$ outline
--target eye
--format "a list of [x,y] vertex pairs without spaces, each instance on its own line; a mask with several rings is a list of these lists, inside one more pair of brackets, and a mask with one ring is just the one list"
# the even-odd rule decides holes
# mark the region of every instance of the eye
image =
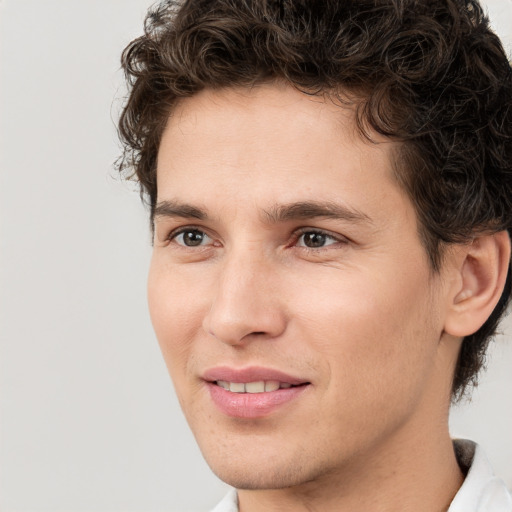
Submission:
[[187,228],[172,234],[169,238],[174,241],[179,245],[187,247],[195,247],[202,246],[206,245],[210,243],[212,239],[204,232],[198,229]]
[[296,245],[300,247],[306,247],[312,249],[321,248],[338,243],[341,241],[329,234],[322,231],[307,230],[300,233]]

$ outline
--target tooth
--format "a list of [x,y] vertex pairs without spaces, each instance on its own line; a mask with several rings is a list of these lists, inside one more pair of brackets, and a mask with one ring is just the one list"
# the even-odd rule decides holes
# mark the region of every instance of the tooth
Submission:
[[279,381],[266,381],[265,384],[265,390],[266,392],[273,391],[279,389],[280,385]]
[[223,389],[228,390],[230,389],[229,383],[225,381],[220,380],[216,382],[218,386],[222,387]]
[[265,391],[265,382],[263,381],[258,381],[256,382],[250,382],[245,384],[245,391],[248,393],[261,393]]
[[233,382],[229,383],[229,389],[231,392],[240,393],[244,393],[245,391],[245,384],[243,383],[236,383]]
[[280,388],[286,389],[291,387],[292,385],[289,383],[281,383],[280,386]]

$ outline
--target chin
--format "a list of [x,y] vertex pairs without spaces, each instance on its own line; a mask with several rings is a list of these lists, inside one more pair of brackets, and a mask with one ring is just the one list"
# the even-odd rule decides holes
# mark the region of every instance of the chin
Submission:
[[229,485],[237,489],[246,490],[273,490],[294,487],[304,483],[309,480],[304,478],[301,474],[301,470],[295,467],[290,467],[270,468],[266,465],[262,467],[244,467],[243,469],[235,467],[226,467],[218,468],[210,466],[217,477]]
[[325,471],[315,466],[322,465],[311,456],[302,451],[294,453],[286,453],[280,448],[271,450],[267,447],[259,446],[257,441],[253,441],[253,450],[236,449],[236,451],[222,450],[220,446],[214,455],[203,449],[203,454],[207,463],[218,478],[233,487],[244,490],[267,490],[288,488],[300,485],[318,478]]

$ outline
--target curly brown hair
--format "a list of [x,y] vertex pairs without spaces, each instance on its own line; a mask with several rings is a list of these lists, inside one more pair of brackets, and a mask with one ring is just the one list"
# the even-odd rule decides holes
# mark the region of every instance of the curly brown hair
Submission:
[[[434,271],[439,270],[445,244],[463,243],[480,234],[512,229],[512,69],[498,37],[493,33],[478,1],[471,0],[167,0],[150,10],[146,18],[144,35],[131,42],[123,52],[122,65],[131,91],[119,121],[119,134],[125,150],[118,162],[119,170],[139,181],[142,196],[149,204],[152,222],[157,195],[156,174],[157,154],[162,133],[177,101],[207,88],[248,86],[280,79],[309,95],[326,95],[344,102],[356,96],[356,119],[362,134],[371,139],[371,130],[401,142],[395,160],[396,176],[414,204],[420,223],[420,235]],[[495,310],[478,332],[464,339],[453,381],[453,399],[462,397],[469,384],[477,384],[477,375],[484,362],[486,348],[511,297],[511,273],[509,268],[505,289]]]

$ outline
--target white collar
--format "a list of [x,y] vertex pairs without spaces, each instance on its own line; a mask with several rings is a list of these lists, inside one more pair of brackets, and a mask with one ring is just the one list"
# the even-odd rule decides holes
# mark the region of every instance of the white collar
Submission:
[[235,489],[231,489],[228,493],[223,499],[211,512],[238,512],[238,499],[237,494]]
[[503,481],[495,475],[489,462],[483,451],[476,443],[466,440],[454,440],[454,447],[460,467],[467,471],[466,478],[451,504],[447,512],[512,512],[512,498]]

